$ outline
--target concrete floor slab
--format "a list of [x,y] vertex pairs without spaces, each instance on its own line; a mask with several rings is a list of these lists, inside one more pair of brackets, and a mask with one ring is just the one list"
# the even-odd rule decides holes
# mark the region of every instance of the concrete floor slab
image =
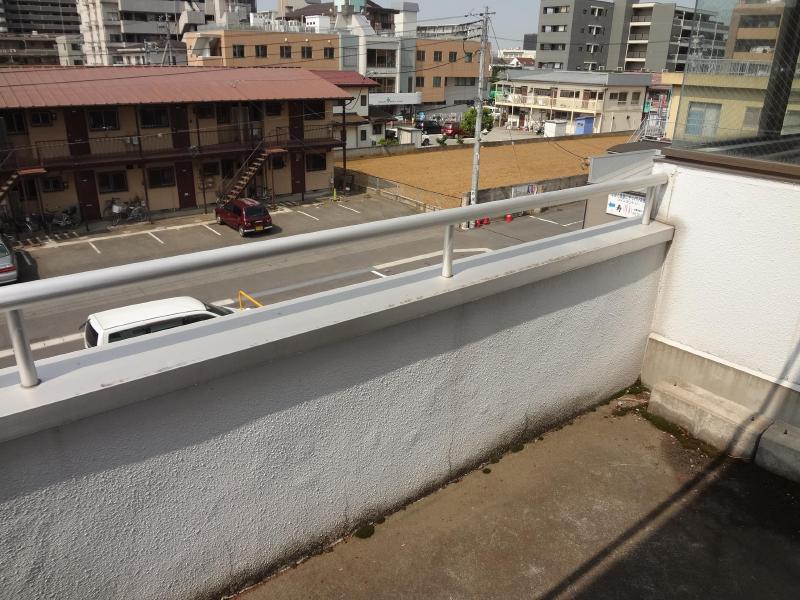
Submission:
[[333,598],[364,599],[683,598],[793,598],[800,587],[800,485],[780,479],[752,465],[706,454],[699,443],[658,429],[644,418],[645,411],[626,399],[597,409],[509,454],[375,524],[374,534],[364,540],[354,537],[238,596],[238,600]]

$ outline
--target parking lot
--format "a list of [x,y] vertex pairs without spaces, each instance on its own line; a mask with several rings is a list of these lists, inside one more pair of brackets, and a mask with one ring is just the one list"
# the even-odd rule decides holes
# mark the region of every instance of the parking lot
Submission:
[[[270,304],[326,290],[383,278],[402,272],[441,263],[443,228],[435,227],[280,256],[149,282],[87,293],[26,308],[24,312],[27,331],[37,359],[82,348],[81,327],[90,313],[156,299],[187,295],[228,306],[236,306],[239,289],[245,291],[259,302]],[[214,223],[212,215],[190,215],[147,226],[122,227],[113,232],[51,236],[19,245],[20,265],[24,280],[48,277],[182,254],[413,214],[412,209],[400,203],[368,195],[358,195],[339,203],[327,202],[282,207],[273,212],[274,231],[242,238],[232,228]],[[584,203],[578,202],[535,215],[519,217],[508,223],[500,219],[478,229],[456,232],[456,259],[579,229],[583,225]],[[5,326],[0,316],[0,368],[13,365],[13,355]]]

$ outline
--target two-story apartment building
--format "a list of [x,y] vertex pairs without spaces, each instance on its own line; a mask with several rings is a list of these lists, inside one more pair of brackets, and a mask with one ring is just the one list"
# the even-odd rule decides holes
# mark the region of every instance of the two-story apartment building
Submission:
[[507,80],[495,83],[495,105],[507,107],[509,124],[513,127],[522,127],[532,122],[540,124],[547,120],[566,120],[566,131],[568,135],[576,132],[576,122],[581,119],[590,133],[600,133],[637,130],[641,122],[646,92],[651,80],[650,74],[551,71],[541,72],[507,70]]
[[332,126],[344,129],[344,138],[347,149],[354,149],[371,146],[379,140],[384,137],[384,123],[370,121],[369,115],[369,99],[370,91],[379,85],[373,80],[351,71],[312,71],[317,75],[340,88],[349,94],[350,98],[342,104],[333,106],[334,121]]
[[0,117],[2,124],[0,174],[3,183],[1,200],[15,216],[79,205],[84,220],[99,219],[113,198],[144,201],[152,212],[208,205],[235,188],[251,195],[267,189],[276,195],[297,194],[328,188],[333,172],[332,149],[341,145],[339,126],[332,125],[334,105],[351,99],[350,94],[305,69],[211,69],[184,67],[76,67],[57,69],[0,69]]

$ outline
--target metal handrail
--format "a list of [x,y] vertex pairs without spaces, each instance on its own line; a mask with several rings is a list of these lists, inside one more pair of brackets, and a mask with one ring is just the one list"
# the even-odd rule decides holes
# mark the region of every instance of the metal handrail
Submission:
[[634,190],[647,189],[647,201],[642,220],[643,225],[650,222],[656,187],[668,183],[667,174],[659,173],[641,177],[601,183],[444,210],[331,229],[249,244],[204,251],[22,283],[0,289],[0,311],[5,311],[22,387],[33,387],[39,382],[29,342],[24,329],[22,309],[34,303],[63,298],[92,291],[206,270],[247,261],[405,232],[432,226],[445,226],[442,277],[453,277],[453,254],[454,226],[480,218],[516,213],[520,211],[557,206],[585,199],[591,196]]

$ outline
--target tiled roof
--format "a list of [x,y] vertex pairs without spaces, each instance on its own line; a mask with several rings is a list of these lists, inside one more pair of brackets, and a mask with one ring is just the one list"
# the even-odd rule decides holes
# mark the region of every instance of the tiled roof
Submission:
[[311,70],[311,72],[339,87],[377,87],[379,83],[353,71],[321,70]]
[[320,99],[346,99],[350,96],[332,83],[305,69],[182,67],[145,67],[122,66],[118,67],[52,67],[0,69],[0,109],[19,108],[41,108],[71,106],[122,105],[205,102],[229,102],[261,100]]

